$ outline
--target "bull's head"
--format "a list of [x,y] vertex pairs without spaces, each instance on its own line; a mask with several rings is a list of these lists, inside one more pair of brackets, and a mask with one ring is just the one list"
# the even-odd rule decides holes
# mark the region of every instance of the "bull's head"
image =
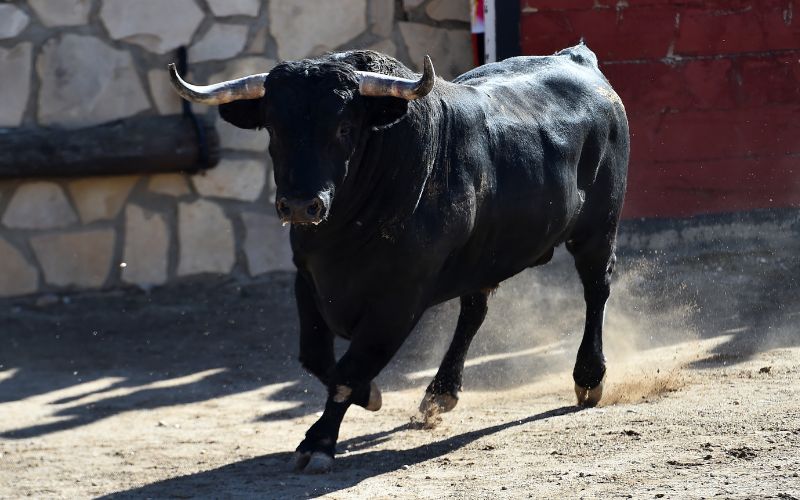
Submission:
[[220,106],[220,117],[236,126],[244,129],[267,128],[270,135],[269,151],[273,161],[276,186],[276,208],[281,221],[296,224],[319,224],[328,216],[336,190],[346,177],[351,159],[359,156],[370,130],[393,124],[406,114],[409,101],[426,96],[434,86],[435,74],[430,58],[425,56],[423,74],[418,81],[356,70],[349,65],[336,60],[283,62],[269,72],[206,86],[191,85],[182,80],[174,66],[170,64],[170,73],[173,86],[182,97],[193,102]]

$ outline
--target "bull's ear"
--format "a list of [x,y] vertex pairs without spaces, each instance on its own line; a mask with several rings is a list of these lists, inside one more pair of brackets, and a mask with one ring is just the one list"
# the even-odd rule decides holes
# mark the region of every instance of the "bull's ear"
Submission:
[[386,128],[397,123],[400,119],[404,117],[408,110],[408,101],[402,98],[390,97],[367,97],[370,125],[377,129]]
[[262,108],[262,103],[263,99],[248,99],[244,100],[239,100],[220,105],[219,110],[220,116],[226,121],[237,127],[245,129],[253,129],[262,128],[265,126]]

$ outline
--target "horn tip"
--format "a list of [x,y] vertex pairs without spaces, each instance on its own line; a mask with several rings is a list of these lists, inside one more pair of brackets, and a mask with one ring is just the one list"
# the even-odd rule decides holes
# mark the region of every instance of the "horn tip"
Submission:
[[180,78],[175,63],[169,63],[168,66],[168,70],[170,77],[170,79],[174,81]]
[[424,69],[423,74],[431,78],[435,78],[435,73],[432,61],[429,55],[425,55],[423,65]]
[[418,97],[423,97],[429,93],[434,87],[436,76],[434,68],[431,59],[429,55],[425,55],[423,73],[417,89]]

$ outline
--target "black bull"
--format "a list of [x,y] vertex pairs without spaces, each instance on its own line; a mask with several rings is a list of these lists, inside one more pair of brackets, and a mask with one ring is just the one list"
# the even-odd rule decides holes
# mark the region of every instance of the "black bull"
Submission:
[[[583,44],[547,57],[521,57],[479,67],[449,82],[439,79],[425,97],[413,100],[359,94],[357,70],[415,79],[415,75],[396,60],[368,50],[329,54],[317,59],[281,63],[263,79],[264,97],[221,104],[220,115],[239,128],[268,128],[277,190],[277,209],[283,221],[292,223],[291,244],[297,269],[296,296],[300,322],[300,362],[329,388],[325,411],[296,450],[295,467],[310,473],[330,470],[341,421],[351,403],[377,411],[381,394],[372,381],[389,362],[428,307],[459,296],[461,308],[454,338],[423,400],[422,409],[448,411],[456,405],[468,345],[486,316],[488,295],[499,283],[524,269],[549,262],[555,246],[565,243],[582,281],[586,306],[585,329],[573,373],[579,405],[595,405],[601,397],[605,368],[602,346],[603,318],[615,256],[616,233],[625,190],[629,148],[628,124],[622,103],[598,68],[596,56]],[[336,362],[333,350],[334,334],[350,339],[349,350]]]

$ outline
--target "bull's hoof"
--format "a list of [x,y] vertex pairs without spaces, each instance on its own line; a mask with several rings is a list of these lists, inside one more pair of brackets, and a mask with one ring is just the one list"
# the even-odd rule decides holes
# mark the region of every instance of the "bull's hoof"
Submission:
[[321,474],[330,472],[332,468],[334,460],[332,457],[323,452],[295,452],[293,456],[292,463],[294,472],[300,472],[308,474]]
[[364,408],[369,411],[378,411],[382,406],[382,397],[381,392],[373,380],[370,384],[370,390],[368,404]]
[[605,378],[605,375],[598,385],[593,388],[586,388],[582,387],[576,383],[574,387],[577,399],[577,405],[584,407],[595,407],[600,401],[602,397]]
[[458,397],[448,393],[440,394],[435,394],[427,391],[419,407],[420,412],[425,415],[435,414],[448,412],[455,408],[458,402]]

